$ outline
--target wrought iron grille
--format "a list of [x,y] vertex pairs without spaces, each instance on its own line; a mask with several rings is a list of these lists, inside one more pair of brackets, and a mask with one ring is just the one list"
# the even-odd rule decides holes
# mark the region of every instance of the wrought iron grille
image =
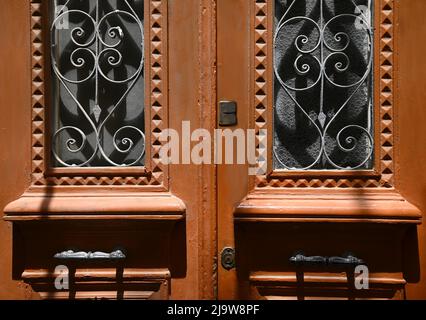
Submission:
[[145,152],[144,117],[144,35],[143,23],[144,9],[143,0],[51,0],[51,61],[53,77],[52,125],[51,138],[54,166],[63,167],[138,166],[143,165]]
[[371,169],[373,165],[373,55],[372,0],[275,0],[274,67],[274,165],[276,169],[293,170],[340,170]]

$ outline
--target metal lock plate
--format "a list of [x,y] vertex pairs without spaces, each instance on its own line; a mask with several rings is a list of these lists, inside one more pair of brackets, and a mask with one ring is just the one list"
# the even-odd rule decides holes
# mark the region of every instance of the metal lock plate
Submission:
[[222,126],[232,126],[237,125],[237,103],[234,101],[223,101],[219,102],[219,125]]

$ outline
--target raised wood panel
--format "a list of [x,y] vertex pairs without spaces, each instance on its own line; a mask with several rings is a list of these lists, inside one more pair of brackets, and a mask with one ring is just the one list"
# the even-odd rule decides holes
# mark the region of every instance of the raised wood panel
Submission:
[[[253,298],[253,288],[257,288],[257,297],[275,297],[298,298],[299,290],[305,290],[306,298],[353,298],[358,295],[362,298],[378,298],[403,297],[399,294],[408,280],[416,275],[404,269],[404,263],[416,263],[415,257],[411,257],[412,262],[404,261],[403,249],[405,235],[413,230],[407,224],[404,228],[399,224],[352,223],[302,222],[278,222],[274,223],[257,221],[257,223],[251,223],[240,222],[235,227],[237,255],[237,270],[239,281],[238,289],[241,298]],[[368,269],[372,290],[359,292],[352,290],[354,266],[326,265],[311,265],[299,266],[290,262],[290,257],[299,252],[303,252],[307,256],[321,256],[325,257],[342,256],[349,252],[363,260]]]
[[255,272],[250,275],[251,299],[282,300],[348,300],[369,299],[367,300],[383,299],[402,300],[405,296],[405,292],[404,288],[406,281],[400,277],[370,276],[369,289],[363,289],[359,290],[354,287],[353,277],[345,273],[331,273],[325,274],[315,273],[283,273],[261,272]]
[[[175,223],[165,221],[111,220],[104,221],[100,220],[91,221],[79,220],[72,221],[67,220],[41,221],[16,221],[14,225],[14,240],[13,279],[22,280],[31,286],[32,290],[40,293],[41,297],[50,298],[111,298],[115,297],[122,298],[128,297],[134,299],[154,297],[168,297],[171,293],[171,274],[178,274],[185,264],[182,260],[174,262],[172,252],[180,250],[185,246],[184,242],[172,238]],[[54,258],[54,254],[69,250],[91,252],[101,251],[110,252],[118,249],[122,250],[126,257],[119,260],[75,260]],[[65,265],[70,270],[70,286],[72,292],[55,291],[54,285],[55,267]]]
[[170,272],[166,269],[128,269],[118,268],[114,269],[70,269],[68,274],[69,278],[69,290],[57,290],[54,285],[56,274],[50,270],[45,270],[41,269],[37,270],[28,269],[23,272],[22,279],[31,286],[41,299],[75,299],[79,300],[96,299],[110,299],[118,300],[123,299],[130,300],[134,299],[143,300],[165,300],[169,299],[170,293]]
[[58,220],[106,220],[104,219],[119,220],[127,219],[134,220],[173,220],[178,221],[184,218],[186,208],[183,202],[178,198],[167,193],[115,193],[111,192],[105,193],[88,193],[86,192],[64,193],[57,194],[27,193],[15,201],[8,204],[4,210],[7,215],[3,218],[8,221],[28,221],[41,219]]
[[325,192],[302,192],[287,194],[281,193],[253,193],[246,197],[238,206],[235,211],[235,220],[238,222],[255,222],[266,221],[275,222],[279,221],[284,222],[345,222],[360,223],[364,222],[381,223],[420,224],[422,220],[422,215],[418,208],[408,202],[397,193],[381,192],[370,192],[365,194],[354,191],[347,191],[329,194]]

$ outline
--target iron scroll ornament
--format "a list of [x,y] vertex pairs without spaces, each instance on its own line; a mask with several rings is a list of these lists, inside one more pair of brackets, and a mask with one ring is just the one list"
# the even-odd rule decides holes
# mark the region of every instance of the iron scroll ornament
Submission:
[[337,3],[329,0],[276,0],[276,19],[274,41],[275,104],[274,109],[275,134],[274,143],[274,160],[276,168],[288,170],[331,170],[351,170],[371,168],[374,148],[373,129],[372,71],[373,67],[373,31],[371,19],[371,0],[345,0]]
[[144,33],[142,17],[137,12],[143,11],[143,2],[136,0],[95,0],[83,3],[77,0],[66,0],[63,5],[55,7],[55,13],[50,32],[51,36],[51,51],[52,69],[57,81],[56,88],[58,97],[56,102],[54,130],[52,136],[52,152],[58,166],[69,167],[100,166],[128,166],[141,165],[145,154],[145,136],[143,126],[143,97],[136,91],[143,80],[144,62]]

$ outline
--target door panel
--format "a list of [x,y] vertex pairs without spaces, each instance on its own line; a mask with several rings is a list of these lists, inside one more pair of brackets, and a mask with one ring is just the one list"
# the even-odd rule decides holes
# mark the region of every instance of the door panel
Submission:
[[[2,209],[6,207],[1,223],[1,250],[4,254],[0,266],[0,298],[9,299],[70,298],[193,299],[214,297],[214,271],[212,264],[215,253],[215,211],[210,211],[214,204],[204,197],[212,194],[212,166],[205,167],[207,173],[200,180],[200,167],[195,165],[162,166],[158,159],[160,133],[168,127],[180,131],[182,120],[190,121],[194,128],[202,127],[206,118],[198,105],[201,94],[199,89],[207,74],[208,81],[212,82],[211,71],[200,63],[202,46],[214,53],[211,43],[197,36],[202,23],[208,25],[214,21],[202,14],[213,11],[211,6],[196,0],[187,0],[184,7],[179,0],[145,1],[145,38],[147,43],[146,70],[148,92],[145,103],[148,107],[146,134],[148,143],[146,168],[80,170],[76,168],[62,168],[58,170],[45,170],[49,151],[49,143],[43,130],[48,128],[49,96],[49,51],[48,0],[0,1],[3,8],[1,15],[7,31],[1,52],[18,52],[12,57],[3,55],[0,62],[3,75],[0,87],[1,113],[12,121],[1,124],[1,173],[3,178],[0,183]],[[69,250],[86,254],[95,252],[110,253],[120,247],[127,259],[118,261],[54,259],[55,254]],[[54,290],[55,269],[59,264],[68,266],[71,290]],[[210,96],[203,88],[203,100]],[[10,142],[14,146],[5,148]]]
[[[340,298],[355,299],[404,298],[406,281],[403,276],[402,257],[402,240],[406,232],[394,226],[372,226],[367,224],[353,225],[344,224],[298,223],[238,223],[236,229],[238,257],[237,261],[241,293],[245,298],[302,299]],[[306,256],[318,256],[323,257],[344,256],[349,253],[368,262],[369,289],[357,290],[355,284],[355,277],[361,282],[359,276],[354,272],[355,267],[351,265],[341,265],[332,263],[298,264],[289,260],[301,251]]]
[[[395,54],[400,48],[401,35],[408,31],[408,27],[401,23],[409,19],[410,5],[403,1],[374,1],[374,118],[375,133],[374,166],[373,170],[311,170],[291,172],[273,169],[272,148],[274,93],[273,25],[274,1],[218,1],[218,100],[236,100],[239,106],[238,115],[241,120],[235,128],[268,130],[267,173],[249,177],[247,166],[218,165],[218,255],[224,247],[235,247],[236,269],[219,269],[219,298],[290,299],[328,299],[333,298],[356,299],[405,299],[412,288],[413,296],[424,297],[424,292],[420,293],[422,285],[419,276],[422,253],[418,251],[417,232],[424,209],[419,191],[408,194],[408,176],[415,180],[412,172],[404,171],[404,178],[399,168],[401,153],[405,152],[404,162],[413,154],[424,159],[424,150],[408,148],[408,139],[402,147],[398,133],[409,129],[398,116],[403,112],[405,122],[410,116],[406,115],[407,100],[400,100],[399,84],[408,71],[408,61]],[[362,259],[369,272],[370,288],[365,290],[354,289],[354,283],[359,274],[354,274],[355,265],[341,267],[330,263],[336,256],[343,257],[349,252]],[[325,264],[295,264],[289,260],[301,251],[306,255],[324,258]],[[422,104],[419,96],[411,100],[413,109]],[[258,133],[258,154],[263,151],[259,146],[262,138]],[[409,55],[421,60],[412,48]],[[238,12],[230,20],[231,10]],[[401,62],[407,71],[400,71]],[[404,86],[407,97],[410,88]]]
[[[175,250],[185,245],[180,243],[170,249],[170,237],[173,224],[169,225],[159,222],[153,223],[113,221],[105,222],[94,221],[78,222],[58,222],[50,222],[15,224],[14,237],[14,246],[18,254],[13,262],[16,277],[24,280],[39,294],[42,299],[168,299],[170,295],[171,275],[170,250]],[[123,260],[115,260],[111,258],[78,260],[67,258],[64,252],[69,249],[81,252],[101,252],[108,253],[112,248],[122,251],[125,256]],[[69,276],[69,290],[57,290],[54,284],[55,278],[65,271]],[[62,270],[59,266],[66,266],[67,270]]]

